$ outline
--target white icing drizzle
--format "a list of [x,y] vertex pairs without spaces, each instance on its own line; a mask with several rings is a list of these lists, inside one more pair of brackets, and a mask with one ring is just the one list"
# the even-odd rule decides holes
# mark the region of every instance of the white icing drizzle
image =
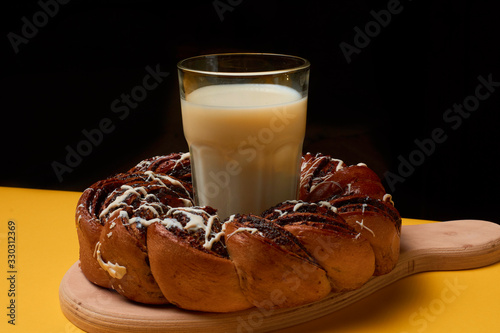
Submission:
[[156,196],[153,194],[147,194],[145,198],[143,199],[148,200],[156,200]]
[[188,199],[181,198],[177,198],[179,199],[184,203],[184,207],[191,207],[192,205],[192,201]]
[[[166,215],[173,217],[161,218],[158,217],[146,220],[145,218],[137,217],[129,218],[127,211],[120,211],[120,217],[127,217],[129,224],[138,223],[145,227],[157,222],[163,225],[168,229],[173,228],[183,229],[188,231],[195,232],[201,229],[205,234],[205,241],[203,245],[204,249],[211,249],[214,243],[220,240],[224,234],[225,228],[224,224],[222,232],[216,233],[212,232],[213,223],[218,219],[217,215],[210,216],[205,225],[205,220],[202,214],[207,214],[206,211],[200,208],[188,207],[180,207],[172,208],[171,206]],[[189,220],[184,227],[175,217],[177,215],[185,215]]]
[[225,233],[226,232],[222,231],[218,233],[211,239],[203,245],[204,248],[209,250],[210,249],[212,248],[213,244],[220,240]]
[[[218,241],[225,235],[226,227],[226,223],[231,222],[229,221],[228,221],[224,223],[223,222],[222,229],[219,233],[215,234],[215,236],[207,242],[207,237],[205,240],[205,244],[203,245],[205,249],[211,249],[214,243]],[[231,216],[234,220],[235,215],[231,215]]]
[[338,171],[344,168],[344,162],[342,160],[338,159],[332,159],[333,161],[337,161],[338,163],[338,164],[335,171]]
[[365,229],[369,231],[373,236],[374,237],[376,237],[374,232],[371,229],[364,225],[364,222],[362,218],[361,222],[357,221],[356,222],[359,226],[360,224],[361,230]]
[[[344,163],[342,160],[338,159],[334,159],[327,156],[323,156],[319,157],[315,157],[315,159],[313,163],[310,167],[311,172],[308,173],[303,176],[300,181],[300,186],[301,188],[305,187],[309,187],[309,181],[310,179],[313,184],[317,179],[319,184],[320,183],[325,181],[320,177],[315,178],[311,179],[313,173],[317,167],[324,159],[329,158],[333,161],[338,162],[335,171],[339,171],[340,170],[344,167]],[[307,164],[302,162],[301,167],[301,171],[303,171]],[[318,184],[313,186],[310,189],[311,192],[315,189]]]
[[[300,188],[304,188],[305,186],[309,187],[309,183],[308,185],[310,178],[311,178],[316,166],[320,163],[320,158],[317,158],[313,163],[311,167],[310,168],[312,171],[306,174],[302,177],[300,177]],[[302,163],[301,168],[301,172],[302,172],[307,164],[306,163]]]
[[[123,210],[122,209],[119,213],[119,217],[122,218],[128,219],[129,217],[127,212]],[[113,223],[115,224],[114,220]]]
[[172,228],[174,227],[179,229],[183,228],[182,224],[175,219],[171,218],[165,218],[163,219],[158,217],[146,220],[146,219],[139,217],[135,217],[129,218],[127,211],[121,210],[118,217],[123,218],[128,220],[128,224],[126,225],[134,224],[132,223],[140,224],[144,227],[146,227],[152,224],[157,222],[163,225],[168,228]]
[[[327,201],[321,201],[317,203],[312,203],[296,200],[288,200],[284,202],[290,204],[294,204],[293,212],[294,211],[295,212],[299,209],[304,205],[309,205],[316,206],[325,207],[335,213],[339,212],[338,211],[337,208],[333,206]],[[277,209],[273,210],[281,215],[279,217],[285,216],[284,215],[288,214],[288,212],[284,212],[280,210]]]
[[273,211],[276,212],[279,214],[278,218],[281,217],[282,217],[288,213],[286,212],[284,212],[280,210],[276,209]]
[[143,172],[148,175],[148,181],[156,181],[160,183],[161,185],[166,186],[166,185],[164,181],[166,181],[173,185],[181,187],[186,193],[189,193],[186,188],[182,185],[182,183],[175,179],[166,175],[155,174],[153,171],[145,171],[147,172]]
[[367,164],[363,163],[358,163],[357,166],[363,167],[367,167]]
[[162,157],[160,156],[156,156],[148,160],[144,160],[138,163],[135,168],[142,169],[146,169],[152,164],[160,158]]
[[175,219],[170,218],[166,218],[164,219],[155,219],[148,221],[147,225],[151,224],[155,222],[158,222],[165,226],[165,227],[169,229],[173,227],[180,229],[184,228],[183,227],[182,224]]
[[176,162],[174,166],[174,168],[178,166],[177,165],[185,160],[190,158],[190,153],[188,152],[181,155],[181,156]]
[[207,226],[204,225],[204,217],[196,214],[200,214],[207,213],[203,210],[198,208],[171,208],[167,214],[173,216],[181,214],[187,216],[189,219],[189,221],[184,227],[185,230],[197,231],[199,229],[203,229],[205,232]]
[[325,207],[331,210],[335,213],[338,213],[338,209],[332,205],[331,204],[330,202],[326,201],[322,201],[318,202],[318,204],[320,207]]
[[99,216],[100,220],[102,218],[110,212],[110,210],[119,208],[126,205],[125,201],[130,195],[134,195],[141,196],[141,193],[145,195],[147,195],[146,191],[141,187],[134,188],[128,185],[122,185],[121,188],[125,190],[122,194],[113,200],[106,208],[102,210]]
[[[161,219],[160,216],[163,212],[163,209],[160,203],[156,202],[146,202],[152,199],[156,200],[156,196],[152,194],[148,194],[144,187],[134,187],[127,185],[123,185],[119,188],[125,191],[118,196],[99,214],[99,218],[101,219],[114,210],[129,206],[125,201],[131,197],[129,196],[136,196],[140,199],[145,201],[138,207],[134,209],[134,213],[140,210],[145,209],[149,210],[155,218],[146,220],[146,219],[139,217],[130,218],[127,212],[122,209],[118,215],[122,218],[127,219],[129,224],[136,223],[140,226],[148,226],[153,223],[158,222],[162,224],[168,228],[173,227],[182,228],[182,225],[173,218]],[[178,181],[168,176],[156,174],[151,171],[147,171],[144,173],[148,175],[148,181],[155,181],[162,186],[166,187],[165,182],[181,188],[189,195],[189,193],[183,185]],[[185,207],[191,207],[192,203],[190,199],[179,198],[183,203]],[[110,228],[114,227],[113,223]]]
[[323,185],[329,183],[335,184],[337,186],[342,189],[342,187],[338,182],[334,181],[321,181],[323,182],[318,182],[318,183],[312,186],[311,185],[310,192],[313,192],[318,186]]
[[[361,230],[365,229],[369,231],[373,236],[374,237],[376,237],[374,232],[371,229],[364,225],[364,219],[361,219],[361,222],[357,221],[356,222],[361,228]],[[362,216],[365,212],[365,209],[367,206],[366,202],[365,204],[362,205]]]
[[383,197],[382,201],[387,202],[388,202],[394,206],[395,206],[395,204],[392,198],[392,195],[386,193]]
[[[210,216],[209,220],[207,221],[207,225],[205,231],[205,242],[203,246],[203,247],[207,249],[211,249],[212,246],[215,241],[216,240],[212,241],[217,235],[210,240],[209,239],[210,235],[212,232],[212,228],[214,221],[214,220],[218,218],[216,215],[212,215],[214,216]],[[222,237],[222,235],[220,235],[219,238]]]
[[158,216],[161,214],[155,209],[154,205],[155,206],[160,209],[162,208],[156,203],[150,203],[146,205],[141,205],[136,209],[133,211],[135,212],[141,209],[146,209],[150,211],[155,215],[153,216]]
[[226,239],[228,239],[234,235],[235,234],[242,232],[251,232],[249,233],[254,234],[258,232],[260,233],[258,229],[249,227],[242,227],[240,228],[239,228],[227,236]]
[[295,200],[288,200],[284,202],[287,203],[292,204],[303,203],[303,201]]
[[[204,249],[211,249],[214,243],[220,239],[224,233],[222,230],[220,233],[214,234],[212,231],[213,224],[216,219],[218,219],[217,215],[210,216],[206,224],[203,215],[207,213],[202,209],[196,208],[171,208],[168,214],[174,216],[179,214],[183,214],[189,218],[189,222],[184,226],[184,230],[192,231],[203,230],[205,234],[205,241],[203,245]],[[210,238],[213,234],[213,236],[210,240]]]
[[163,225],[168,229],[173,228],[183,229],[183,227],[181,223],[175,219],[171,218],[163,218],[165,219],[157,218],[147,220],[139,217],[135,217],[131,219],[130,218],[130,223],[141,223],[142,226],[146,227],[152,224],[157,222]]
[[123,278],[123,277],[127,272],[126,266],[122,266],[116,263],[115,264],[108,261],[106,263],[102,258],[100,249],[101,247],[101,243],[97,242],[95,247],[94,256],[97,260],[102,269],[104,269],[111,277],[119,279]]
[[300,203],[296,203],[293,209],[294,213],[295,212],[299,209],[304,205],[304,202],[298,202]]

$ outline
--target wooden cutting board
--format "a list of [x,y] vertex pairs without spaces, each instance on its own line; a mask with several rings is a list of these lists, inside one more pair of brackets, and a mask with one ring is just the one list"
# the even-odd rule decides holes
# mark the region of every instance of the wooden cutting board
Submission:
[[60,302],[63,313],[73,324],[86,331],[93,332],[141,332],[145,331],[158,332],[162,331],[179,332],[247,332],[250,326],[251,332],[265,332],[285,328],[318,318],[347,306],[400,279],[413,274],[427,271],[473,269],[500,262],[500,225],[490,222],[475,220],[459,220],[453,221],[427,224],[403,226],[401,240],[401,252],[399,262],[393,271],[386,275],[374,277],[358,290],[341,293],[333,293],[320,301],[295,308],[276,310],[266,310],[254,308],[242,311],[224,314],[205,313],[181,310],[173,306],[151,306],[139,304],[128,301],[114,291],[95,286],[86,279],[76,262],[66,273],[60,285]]

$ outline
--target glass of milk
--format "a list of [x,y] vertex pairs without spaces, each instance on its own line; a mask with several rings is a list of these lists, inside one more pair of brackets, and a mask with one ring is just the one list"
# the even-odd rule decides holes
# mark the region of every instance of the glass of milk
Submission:
[[250,213],[259,214],[281,201],[297,199],[298,192],[302,147],[305,133],[310,62],[300,57],[275,54],[233,53],[206,55],[186,59],[178,63],[178,70],[184,135],[190,151],[195,201],[198,206],[210,206],[217,209],[220,217],[224,218],[237,213]]

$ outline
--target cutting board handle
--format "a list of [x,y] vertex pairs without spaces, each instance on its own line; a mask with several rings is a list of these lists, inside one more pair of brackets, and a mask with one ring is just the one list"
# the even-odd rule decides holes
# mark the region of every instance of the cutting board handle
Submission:
[[500,261],[500,225],[490,222],[479,220],[456,220],[445,222],[404,226],[401,238],[401,252],[398,266],[407,263],[407,275],[420,272],[438,270],[455,270],[479,268]]
[[[500,225],[490,222],[475,220],[459,220],[446,222],[402,226],[402,230],[400,258],[395,268],[388,274],[382,276],[374,277],[358,290],[341,293],[333,293],[318,302],[295,308],[269,311],[263,312],[257,308],[231,313],[216,314],[185,311],[171,306],[147,306],[127,301],[115,292],[95,286],[84,277],[77,262],[68,270],[60,285],[60,298],[61,308],[66,317],[77,326],[89,332],[140,332],[144,331],[159,332],[169,331],[176,332],[235,332],[239,331],[264,332],[285,328],[315,319],[345,307],[402,278],[420,272],[436,270],[456,270],[477,268],[500,262]],[[259,317],[258,326],[254,321]]]

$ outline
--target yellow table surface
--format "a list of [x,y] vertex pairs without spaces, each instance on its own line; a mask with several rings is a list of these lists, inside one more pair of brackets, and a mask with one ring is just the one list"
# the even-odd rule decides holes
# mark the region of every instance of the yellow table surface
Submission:
[[[58,294],[59,285],[64,274],[78,259],[78,244],[74,220],[74,213],[80,193],[0,187],[0,307],[1,311],[0,332],[82,332],[65,318],[60,309]],[[500,263],[490,266],[473,270],[422,273],[405,278],[381,290],[358,302],[329,315],[282,331],[299,333],[308,332],[428,332],[500,332]],[[11,300],[15,301],[15,325],[9,324]],[[9,232],[9,221],[15,221],[15,250]],[[430,221],[403,219],[403,224],[434,223]],[[15,278],[15,286],[11,287],[11,277]],[[11,252],[15,257],[9,257],[9,243]]]

